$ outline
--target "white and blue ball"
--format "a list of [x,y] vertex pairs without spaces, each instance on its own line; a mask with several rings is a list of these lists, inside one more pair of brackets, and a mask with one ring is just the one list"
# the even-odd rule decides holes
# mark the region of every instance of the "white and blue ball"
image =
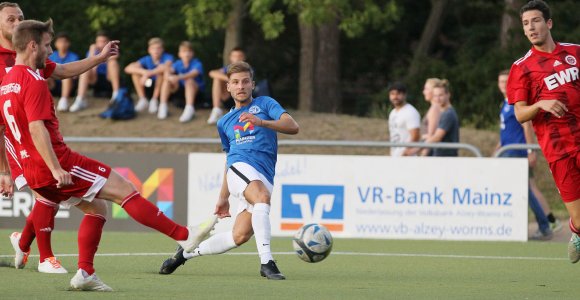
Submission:
[[332,236],[328,229],[322,225],[318,224],[308,224],[301,227],[294,237],[293,242],[293,246],[299,258],[310,263],[315,263],[323,260],[331,253],[333,242]]

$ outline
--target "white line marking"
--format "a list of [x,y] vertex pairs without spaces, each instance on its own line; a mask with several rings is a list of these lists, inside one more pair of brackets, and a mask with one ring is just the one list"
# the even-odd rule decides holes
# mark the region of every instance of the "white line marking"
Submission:
[[[544,257],[507,256],[491,256],[469,255],[432,254],[395,253],[349,252],[332,252],[331,255],[336,256],[336,255],[343,256],[365,256],[388,257],[413,257],[436,258],[465,259],[492,260],[521,260],[544,261],[558,261],[569,260],[566,258]],[[168,252],[164,253],[97,253],[96,256],[107,257],[140,256],[170,256],[174,254],[173,252]],[[225,255],[232,255],[236,256],[249,255],[258,255],[257,252],[235,252],[231,253],[225,253]],[[273,255],[295,255],[295,252],[274,252]],[[75,257],[79,254],[56,254],[57,257]],[[15,255],[0,255],[0,258],[13,258]],[[30,255],[30,257],[37,257],[40,255]]]

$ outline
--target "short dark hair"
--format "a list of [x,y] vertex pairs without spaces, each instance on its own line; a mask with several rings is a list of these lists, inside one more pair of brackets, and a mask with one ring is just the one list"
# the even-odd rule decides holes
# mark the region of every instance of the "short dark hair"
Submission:
[[407,93],[407,89],[406,85],[402,82],[398,81],[394,82],[388,87],[388,92],[395,90],[402,93],[406,94]]
[[238,46],[233,48],[230,50],[230,53],[238,51],[241,52],[245,53],[244,49],[242,47]]
[[18,52],[22,52],[26,50],[27,46],[30,41],[34,41],[38,44],[41,44],[43,35],[44,33],[48,33],[52,36],[54,36],[53,25],[52,18],[44,22],[33,20],[26,20],[21,22],[16,28],[13,35],[12,40],[14,48]]
[[505,75],[509,75],[510,71],[509,69],[505,69],[501,70],[498,74],[498,76]]
[[106,37],[108,39],[110,39],[110,37],[107,31],[103,30],[99,30],[98,32],[97,30],[96,37],[101,37],[99,36]]
[[248,72],[250,75],[250,77],[253,81],[253,76],[254,76],[252,67],[247,62],[239,61],[241,62],[236,62],[231,64],[227,67],[227,71],[226,74],[229,79],[232,74],[237,73]]
[[184,47],[193,52],[194,51],[193,47],[193,44],[191,42],[187,41],[183,41],[179,44],[179,48]]
[[61,38],[63,38],[69,41],[70,41],[70,35],[69,37],[68,33],[64,32],[59,32],[55,34],[55,40],[57,40]]
[[551,19],[551,10],[547,3],[541,0],[532,0],[527,3],[521,7],[520,12],[520,18],[522,17],[523,13],[524,13],[531,10],[539,10],[542,14],[545,20],[546,21],[550,19]]

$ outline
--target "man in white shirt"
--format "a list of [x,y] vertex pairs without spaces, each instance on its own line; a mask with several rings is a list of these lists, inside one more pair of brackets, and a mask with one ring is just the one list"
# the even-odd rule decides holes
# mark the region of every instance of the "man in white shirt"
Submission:
[[[401,82],[394,82],[389,88],[389,99],[394,108],[390,113],[388,122],[389,126],[390,141],[395,143],[400,142],[418,142],[420,139],[420,115],[414,107],[406,102],[406,94],[407,96],[406,86]],[[417,154],[418,150],[417,148],[402,147],[391,147],[391,156],[412,156]]]

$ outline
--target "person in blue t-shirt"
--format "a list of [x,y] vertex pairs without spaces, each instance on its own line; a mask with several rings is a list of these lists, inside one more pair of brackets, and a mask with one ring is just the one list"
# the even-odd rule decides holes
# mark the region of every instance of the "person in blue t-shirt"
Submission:
[[[226,87],[228,80],[226,73],[227,71],[227,65],[220,68],[209,71],[209,76],[212,80],[212,108],[207,123],[211,125],[216,123],[224,114],[224,104],[229,104],[230,102],[231,96]],[[230,50],[228,58],[229,64],[230,64],[242,61],[246,61],[246,56],[244,50],[240,47],[236,47]]]
[[[48,58],[58,64],[65,64],[71,62],[78,61],[80,57],[69,49],[71,44],[68,34],[61,32],[56,34],[54,43],[57,51],[52,53]],[[47,82],[53,95],[60,97],[57,106],[57,111],[63,111],[68,109],[68,99],[73,90],[77,77],[74,78],[69,78],[60,80],[56,80],[52,78],[48,78]]]
[[203,77],[203,66],[200,60],[194,57],[195,54],[191,42],[184,41],[179,44],[178,57],[181,59],[175,62],[165,75],[161,90],[160,102],[157,115],[159,119],[166,119],[168,114],[168,102],[172,93],[181,100],[185,99],[185,107],[179,119],[182,123],[190,121],[193,117],[195,113],[194,104],[196,99],[199,98],[204,90],[205,85]]
[[[550,211],[550,207],[544,196],[536,185],[533,173],[533,169],[537,160],[537,154],[533,151],[523,150],[509,150],[502,153],[501,157],[516,157],[527,158],[529,163],[529,188],[528,192],[529,198],[529,204],[536,218],[539,228],[537,232],[530,238],[534,239],[547,240],[553,238],[553,231],[559,230],[563,227]],[[498,76],[498,87],[504,98],[500,114],[500,140],[497,146],[497,149],[504,146],[512,144],[534,144],[534,133],[531,122],[521,124],[517,121],[514,110],[514,107],[508,104],[506,92],[506,87],[509,74],[509,70],[502,70]]]
[[[92,68],[79,76],[78,88],[77,95],[74,102],[69,109],[70,112],[76,112],[85,109],[88,105],[86,95],[89,88],[93,88],[93,96],[98,97],[109,97],[114,100],[120,87],[120,68],[118,58],[115,59],[111,59]],[[90,57],[98,55],[106,44],[110,41],[109,35],[104,31],[98,31],[95,39],[95,43],[90,45],[89,49],[86,56]],[[61,107],[66,110],[65,106]]]
[[[162,82],[163,82],[164,73],[170,69],[174,59],[172,55],[164,52],[164,44],[161,38],[155,37],[148,40],[148,55],[141,58],[137,61],[130,64],[125,68],[125,72],[131,76],[135,90],[139,98],[135,108],[139,112],[149,108],[149,113],[157,113]],[[150,97],[150,102],[146,99]]]
[[298,134],[299,126],[296,122],[278,102],[267,96],[253,98],[252,94],[255,84],[251,67],[246,61],[230,64],[227,73],[228,79],[227,88],[235,102],[235,107],[218,121],[217,126],[223,149],[227,155],[227,160],[223,183],[215,211],[216,215],[220,218],[230,217],[230,196],[238,202],[235,224],[232,231],[215,234],[203,242],[192,252],[185,252],[181,249],[172,257],[163,262],[160,274],[170,274],[188,259],[199,256],[224,253],[245,243],[254,235],[261,264],[260,275],[269,279],[278,280],[286,279],[284,275],[280,272],[273,259],[270,247],[271,232],[269,215],[270,211],[270,200],[273,186],[277,156],[277,133]]

